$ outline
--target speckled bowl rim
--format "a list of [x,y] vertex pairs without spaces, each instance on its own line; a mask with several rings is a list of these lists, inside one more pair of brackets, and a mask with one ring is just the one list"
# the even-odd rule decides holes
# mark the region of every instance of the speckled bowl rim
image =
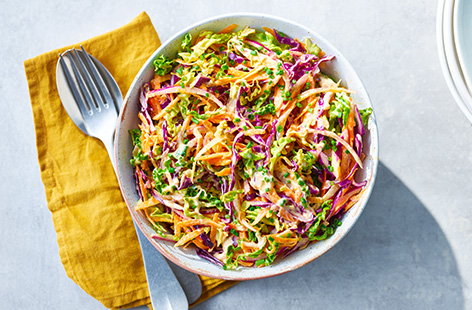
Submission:
[[[163,255],[173,263],[189,271],[209,277],[230,280],[250,280],[270,277],[286,273],[299,268],[313,261],[328,251],[346,235],[355,223],[365,207],[374,186],[378,164],[378,131],[374,112],[371,116],[368,127],[368,131],[370,146],[366,155],[371,164],[369,168],[370,174],[367,179],[367,186],[361,199],[344,216],[351,212],[352,219],[349,227],[343,224],[332,237],[320,242],[310,244],[307,248],[298,252],[306,251],[311,247],[319,247],[323,249],[312,255],[303,255],[298,264],[293,263],[284,268],[277,268],[277,261],[271,266],[259,268],[245,267],[234,270],[224,270],[220,267],[215,269],[215,265],[194,254],[183,253],[188,250],[172,253],[168,250],[169,246],[168,242],[151,238],[152,229],[143,217],[134,210],[135,201],[129,198],[129,195],[137,196],[135,186],[125,179],[127,175],[122,170],[130,169],[124,166],[129,164],[130,153],[125,151],[126,145],[131,143],[127,132],[123,133],[123,123],[127,117],[126,112],[132,96],[136,96],[136,90],[142,87],[143,77],[148,70],[156,56],[160,54],[162,50],[176,40],[180,40],[184,34],[195,28],[216,22],[219,20],[247,18],[271,20],[276,23],[288,24],[310,34],[318,45],[324,50],[328,49],[340,62],[350,70],[359,87],[353,91],[360,92],[363,98],[362,106],[373,108],[367,92],[361,80],[346,58],[333,46],[319,34],[297,23],[279,17],[256,13],[232,13],[209,18],[196,23],[178,32],[160,46],[144,64],[131,85],[126,96],[117,122],[114,154],[117,170],[117,178],[125,201],[133,219],[151,244]],[[197,263],[206,265],[210,263],[214,267],[202,268],[196,268]],[[185,263],[184,261],[194,260],[195,262]],[[285,28],[280,28],[281,32],[285,32]],[[215,272],[207,271],[214,268]],[[236,20],[227,23],[237,23]],[[289,256],[281,261],[288,260]]]

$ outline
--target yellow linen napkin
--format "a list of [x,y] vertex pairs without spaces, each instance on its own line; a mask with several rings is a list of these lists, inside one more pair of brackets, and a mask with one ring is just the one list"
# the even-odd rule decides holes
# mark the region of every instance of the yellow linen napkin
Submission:
[[[150,303],[148,289],[139,246],[132,222],[122,197],[107,153],[101,142],[82,133],[69,118],[62,106],[56,88],[55,74],[58,55],[67,49],[81,45],[90,53],[103,63],[114,77],[124,95],[144,62],[160,44],[159,38],[147,14],[143,12],[130,23],[118,29],[75,45],[52,51],[24,62],[34,117],[39,163],[48,203],[57,235],[60,256],[67,275],[89,294],[111,309],[133,307]],[[196,304],[218,293],[235,283],[201,276],[203,287],[203,293]]]

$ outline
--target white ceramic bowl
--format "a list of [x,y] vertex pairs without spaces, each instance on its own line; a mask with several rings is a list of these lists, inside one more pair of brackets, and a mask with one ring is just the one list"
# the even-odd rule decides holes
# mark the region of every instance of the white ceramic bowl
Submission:
[[472,41],[469,37],[472,13],[472,6],[470,1],[454,0],[439,0],[438,5],[436,25],[437,44],[439,57],[443,73],[450,91],[459,107],[467,118],[472,122],[472,56],[468,56],[472,50]]
[[155,240],[150,237],[154,232],[147,220],[133,208],[138,200],[132,168],[129,161],[133,147],[128,131],[137,127],[138,123],[137,115],[139,110],[139,92],[143,84],[151,80],[154,74],[152,62],[157,55],[162,54],[170,57],[174,57],[179,47],[181,38],[186,33],[196,34],[203,30],[209,30],[218,31],[231,24],[237,24],[242,27],[249,26],[260,30],[263,26],[277,29],[294,38],[302,39],[308,37],[313,39],[327,54],[336,56],[335,60],[328,65],[328,69],[323,71],[333,76],[342,79],[345,86],[355,91],[353,95],[354,100],[359,103],[361,108],[372,107],[369,97],[361,81],[354,70],[344,56],[325,39],[317,33],[298,24],[276,17],[258,14],[240,13],[211,18],[193,25],[179,32],[161,46],[147,61],[137,75],[125,98],[117,130],[115,150],[118,177],[122,193],[132,216],[148,239],[166,258],[178,265],[195,273],[216,278],[235,280],[244,280],[268,277],[294,270],[316,259],[333,247],[347,233],[357,220],[365,206],[372,190],[376,174],[378,161],[378,135],[374,114],[370,119],[364,141],[366,157],[364,161],[364,170],[360,171],[356,177],[360,180],[367,180],[367,187],[364,194],[358,203],[351,208],[343,217],[343,223],[331,237],[326,240],[309,245],[306,249],[294,253],[268,267],[256,268],[241,267],[235,270],[226,270],[197,256],[192,248],[187,249],[175,248],[171,242]]

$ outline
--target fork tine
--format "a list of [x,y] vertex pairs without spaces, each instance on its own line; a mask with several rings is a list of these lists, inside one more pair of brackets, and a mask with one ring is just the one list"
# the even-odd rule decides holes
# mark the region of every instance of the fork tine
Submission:
[[71,54],[73,55],[75,62],[76,65],[81,75],[85,85],[91,95],[92,101],[94,105],[93,106],[99,111],[103,108],[104,104],[103,100],[102,99],[99,94],[95,85],[92,81],[91,79],[89,70],[86,68],[78,50],[74,49],[73,49]]
[[86,107],[86,103],[84,102],[82,97],[77,88],[77,86],[73,79],[71,74],[65,62],[65,60],[61,54],[59,57],[59,62],[64,73],[66,81],[69,87],[83,117],[85,118],[89,113]]
[[72,93],[72,97],[73,95],[76,103],[77,101],[77,106],[79,107],[80,113],[84,119],[88,119],[86,118],[91,115],[91,111],[88,107],[86,102],[84,101],[84,97],[80,94],[78,88],[77,90],[77,85],[74,81],[67,65],[64,60],[63,55],[59,55],[59,62],[61,65],[61,67],[67,82]]
[[90,56],[85,50],[82,45],[80,46],[83,53],[82,54],[83,58],[85,61],[84,62],[87,67],[88,68],[92,78],[96,85],[104,103],[107,108],[109,103],[111,103],[115,105],[114,101],[104,80]]
[[[83,116],[85,118],[88,116],[93,115],[93,111],[94,103],[88,90],[84,83],[82,75],[81,75],[77,66],[74,60],[74,54],[72,53],[68,53],[67,55],[70,61],[70,64],[76,80],[83,98],[85,99],[84,101],[80,102],[77,103],[84,103],[87,104],[82,107],[85,108],[86,112]],[[68,56],[71,55],[72,57]],[[82,108],[81,111],[83,111]]]

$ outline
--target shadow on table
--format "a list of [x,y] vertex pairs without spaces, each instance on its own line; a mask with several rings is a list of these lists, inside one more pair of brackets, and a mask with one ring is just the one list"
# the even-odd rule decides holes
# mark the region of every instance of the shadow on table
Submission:
[[[233,289],[240,291],[239,301],[250,298],[254,306],[272,306],[278,310],[282,304],[294,309],[369,309],[464,309],[461,280],[452,250],[438,224],[422,203],[387,167],[380,163],[375,188],[363,214],[350,232],[337,246],[314,262],[298,270],[281,276],[239,284]],[[204,309],[204,304],[197,309]]]

